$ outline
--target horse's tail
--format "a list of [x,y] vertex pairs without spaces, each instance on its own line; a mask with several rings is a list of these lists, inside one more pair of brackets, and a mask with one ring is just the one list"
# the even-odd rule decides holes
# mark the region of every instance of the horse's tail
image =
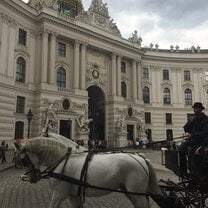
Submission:
[[160,208],[168,208],[166,207],[173,208],[184,208],[183,204],[182,204],[181,200],[176,197],[168,197],[165,195],[163,195],[161,190],[157,182],[156,172],[155,171],[152,165],[149,160],[146,160],[147,163],[149,167],[149,178],[148,193],[152,194],[151,196],[154,201],[158,204]]
[[156,173],[150,161],[146,159],[147,165],[148,163],[149,171],[149,178],[148,191],[149,193],[155,195],[155,194],[158,195],[162,195],[162,193],[160,187],[158,185],[156,174]]

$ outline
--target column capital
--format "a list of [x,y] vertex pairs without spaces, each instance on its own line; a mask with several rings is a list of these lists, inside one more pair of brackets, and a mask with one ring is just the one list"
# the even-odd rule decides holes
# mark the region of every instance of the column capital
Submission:
[[51,33],[50,31],[50,35],[51,39],[56,39],[56,38],[58,35],[58,33],[52,31]]
[[112,52],[111,55],[111,57],[115,57],[119,55],[118,54],[114,52]]
[[41,34],[43,38],[47,38],[49,36],[49,32],[45,30],[46,31],[42,31]]
[[85,41],[81,41],[79,42],[83,45],[81,46],[85,46],[85,47],[89,45],[89,43]]
[[132,63],[135,63],[133,62],[140,64],[141,62],[141,60],[137,59],[132,59]]
[[79,40],[74,40],[74,44],[76,45],[80,45],[82,42]]

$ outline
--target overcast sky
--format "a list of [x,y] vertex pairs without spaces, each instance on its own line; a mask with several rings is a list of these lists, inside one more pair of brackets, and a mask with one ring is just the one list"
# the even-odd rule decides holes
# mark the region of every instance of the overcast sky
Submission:
[[[175,46],[178,45],[180,49],[191,48],[192,45],[196,47],[199,46],[203,49],[208,49],[208,0],[103,0],[103,3],[107,3],[110,17],[113,19],[124,38],[128,38],[136,29],[139,36],[143,38],[142,47],[151,45],[149,43],[159,44],[159,48],[164,48],[169,49],[171,45]],[[91,0],[82,0],[85,11],[90,7]]]

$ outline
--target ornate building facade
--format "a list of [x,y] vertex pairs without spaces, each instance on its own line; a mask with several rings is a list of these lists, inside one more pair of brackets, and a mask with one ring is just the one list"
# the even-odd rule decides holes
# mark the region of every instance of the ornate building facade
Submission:
[[[38,136],[43,128],[43,116],[52,106],[56,116],[57,125],[54,131],[71,139],[106,139],[108,146],[122,146],[127,144],[128,139],[134,139],[145,136],[142,130],[146,129],[147,138],[155,140],[171,139],[182,135],[183,131],[182,127],[192,112],[191,105],[196,101],[200,101],[207,105],[208,85],[208,50],[201,50],[193,47],[189,50],[179,50],[178,46],[167,49],[159,49],[159,46],[142,47],[142,40],[135,31],[129,39],[123,38],[118,28],[109,14],[107,6],[100,0],[93,0],[88,10],[84,11],[81,0],[31,0],[26,4],[19,0],[1,0],[0,5],[0,126],[0,139],[10,142],[17,138],[27,138],[28,134],[32,137]],[[30,109],[33,115],[32,119],[28,120],[26,116]]]

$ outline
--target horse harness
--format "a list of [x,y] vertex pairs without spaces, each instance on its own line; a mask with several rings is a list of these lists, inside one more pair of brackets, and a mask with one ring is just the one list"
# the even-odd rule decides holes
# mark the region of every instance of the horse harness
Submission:
[[[24,153],[25,157],[21,159],[23,166],[28,166],[29,164],[32,168],[33,169],[29,171],[24,174],[27,175],[32,172],[39,175],[39,176],[35,177],[38,178],[32,183],[35,183],[42,178],[44,179],[50,177],[66,181],[79,186],[77,192],[77,196],[82,198],[82,201],[85,202],[85,189],[88,188],[94,188],[100,190],[114,192],[122,193],[127,194],[145,196],[158,196],[157,194],[145,193],[138,193],[120,190],[113,189],[109,188],[105,188],[94,185],[87,183],[87,174],[89,162],[91,161],[94,154],[99,153],[99,151],[94,150],[88,151],[86,158],[81,171],[80,179],[77,179],[64,175],[64,171],[69,158],[70,157],[72,148],[68,148],[68,149],[66,153],[61,159],[57,161],[49,167],[42,171],[42,172],[34,167],[34,166],[28,155]],[[144,170],[148,177],[149,175],[147,171],[140,161],[135,158],[130,152],[125,152],[121,151],[119,152],[126,153],[139,164]],[[64,164],[61,173],[57,173],[53,172],[55,169],[63,160]],[[145,161],[147,165],[148,166],[149,166],[148,162],[146,160],[143,156],[139,154]],[[117,153],[114,151],[110,153]],[[82,197],[81,195],[82,192]]]

